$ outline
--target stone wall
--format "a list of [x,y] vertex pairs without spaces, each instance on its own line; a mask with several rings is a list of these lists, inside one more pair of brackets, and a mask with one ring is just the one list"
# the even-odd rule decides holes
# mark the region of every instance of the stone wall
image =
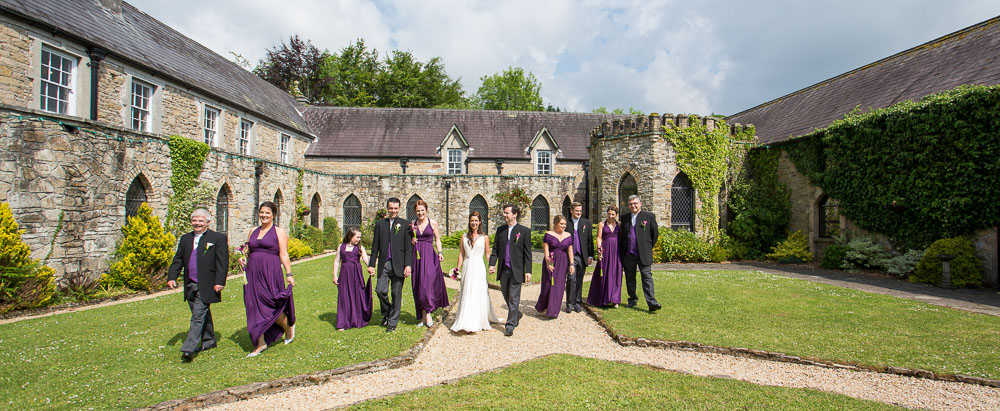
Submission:
[[[333,174],[402,174],[399,158],[386,159],[332,158],[306,157],[305,162],[305,168]],[[406,174],[433,175],[448,176],[446,165],[437,159],[423,158],[416,159],[410,158],[406,165]],[[558,159],[551,175],[560,176],[568,176],[582,180],[583,170],[582,161],[564,160]],[[526,159],[522,161],[506,160],[503,165],[502,175],[532,176],[536,175],[534,164]],[[473,160],[467,163],[466,172],[462,175],[497,175],[496,165],[494,161]]]
[[5,24],[0,24],[0,103],[8,105],[27,107],[31,106],[32,100],[32,88],[29,73],[31,66],[31,38],[24,31]]

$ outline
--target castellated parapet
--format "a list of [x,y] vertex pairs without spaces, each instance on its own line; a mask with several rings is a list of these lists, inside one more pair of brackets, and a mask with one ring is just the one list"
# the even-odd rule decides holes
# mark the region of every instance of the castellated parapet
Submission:
[[[676,153],[671,143],[663,137],[667,128],[687,128],[694,124],[701,124],[711,131],[725,123],[714,117],[683,114],[653,114],[646,115],[603,122],[590,133],[591,186],[595,188],[591,196],[590,208],[595,221],[601,220],[610,205],[618,206],[621,214],[628,212],[625,201],[630,194],[638,194],[643,202],[643,209],[655,213],[660,227],[669,227],[693,220],[694,231],[702,234],[706,227],[697,219],[695,210],[702,206],[691,188],[686,194],[681,192],[683,178],[676,162]],[[727,125],[731,134],[735,134],[746,127],[740,124]],[[720,205],[724,207],[724,193],[720,193]],[[676,182],[678,198],[673,195]]]

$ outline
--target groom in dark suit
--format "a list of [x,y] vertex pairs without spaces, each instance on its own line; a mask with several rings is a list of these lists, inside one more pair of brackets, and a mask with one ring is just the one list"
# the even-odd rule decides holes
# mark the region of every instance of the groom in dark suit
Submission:
[[573,202],[570,208],[571,214],[568,229],[573,238],[573,242],[575,273],[567,275],[567,281],[566,296],[567,312],[571,311],[582,312],[582,288],[584,275],[588,266],[593,263],[594,247],[593,235],[591,222],[582,216],[583,205],[578,202]]
[[[380,310],[382,317],[382,325],[386,327],[386,332],[393,332],[397,325],[401,309],[401,292],[405,277],[410,277],[412,261],[411,227],[408,221],[398,218],[400,203],[398,198],[392,197],[387,200],[386,207],[388,213],[386,218],[377,221],[374,230],[371,254],[367,263],[369,274],[373,275],[378,272],[376,290],[380,303]],[[392,298],[389,298],[390,288]]]
[[[506,224],[497,228],[489,262],[489,270],[491,274],[497,273],[502,294],[508,306],[508,311],[504,335],[511,337],[523,314],[519,310],[520,295],[522,283],[531,281],[532,258],[531,243],[531,232],[527,227],[517,224],[517,220],[520,214],[520,208],[516,205],[508,204],[503,206],[503,214]],[[496,271],[499,263],[499,272]]]
[[641,274],[643,292],[650,312],[655,312],[661,308],[655,297],[651,266],[653,262],[652,249],[658,238],[658,230],[655,214],[641,210],[641,200],[638,195],[632,195],[628,197],[629,212],[622,216],[618,242],[620,258],[623,265],[628,295],[628,307],[634,307],[638,299],[636,293],[635,275],[637,266]]
[[168,273],[168,285],[171,289],[176,288],[178,275],[183,272],[184,296],[192,313],[188,335],[181,347],[182,356],[185,361],[190,361],[197,352],[213,348],[217,346],[210,305],[221,301],[221,292],[225,286],[229,260],[229,251],[226,235],[207,229],[211,220],[211,215],[205,208],[195,209],[191,216],[192,232],[182,235]]

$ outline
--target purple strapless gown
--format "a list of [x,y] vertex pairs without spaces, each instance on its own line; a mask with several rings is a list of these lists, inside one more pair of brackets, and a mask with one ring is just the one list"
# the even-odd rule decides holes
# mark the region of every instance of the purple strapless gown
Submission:
[[368,325],[372,315],[372,308],[371,279],[365,280],[365,276],[362,270],[360,260],[360,248],[356,245],[352,251],[345,251],[346,245],[342,244],[339,251],[341,265],[338,278],[337,317],[336,329],[360,328]]
[[294,325],[295,319],[292,291],[292,285],[286,288],[279,256],[278,238],[275,229],[271,229],[258,241],[259,227],[250,235],[249,248],[249,256],[245,268],[247,284],[244,285],[244,300],[247,318],[247,327],[252,343],[256,343],[259,337],[263,334],[265,343],[269,345],[283,336],[284,330],[274,322],[282,313],[286,314],[289,325]]
[[[415,314],[419,316],[421,311],[432,312],[439,308],[445,307],[449,305],[447,290],[443,278],[443,274],[437,254],[434,250],[433,242],[434,238],[433,230],[429,221],[427,225],[422,231],[415,223],[412,228],[416,234],[417,242],[413,249],[413,266],[411,278],[411,282],[415,306]],[[420,260],[416,259],[419,252]]]
[[544,242],[549,245],[549,251],[553,260],[554,272],[550,272],[548,265],[543,259],[542,266],[541,291],[534,309],[548,317],[557,318],[559,314],[565,292],[566,280],[569,264],[568,248],[572,245],[572,236],[568,236],[561,241],[552,235],[546,234],[543,238]]
[[618,246],[618,231],[621,225],[616,225],[613,231],[606,223],[602,230],[602,257],[594,272],[587,300],[587,304],[595,306],[604,306],[612,304],[619,304],[621,299],[621,285],[623,273],[623,267],[619,259]]

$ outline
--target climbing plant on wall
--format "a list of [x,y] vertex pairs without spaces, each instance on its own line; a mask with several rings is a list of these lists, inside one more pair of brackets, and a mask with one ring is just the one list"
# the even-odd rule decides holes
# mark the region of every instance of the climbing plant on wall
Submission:
[[952,90],[927,96],[915,102],[905,101],[886,108],[848,115],[827,127],[783,146],[798,170],[830,196],[839,200],[840,211],[863,229],[885,234],[897,245],[909,248],[923,248],[937,239],[973,234],[979,230],[1000,225],[1000,141],[1000,86],[961,86]]
[[728,176],[733,175],[730,170],[731,166],[738,168],[742,162],[742,158],[753,139],[755,131],[753,127],[739,128],[734,135],[730,135],[730,129],[722,119],[717,120],[715,127],[710,131],[695,115],[689,118],[689,127],[681,128],[670,125],[664,126],[664,138],[672,144],[676,153],[678,168],[689,177],[701,203],[697,211],[697,218],[701,223],[708,241],[718,239],[719,211],[718,197],[721,189]]
[[210,148],[201,142],[175,135],[170,137],[168,144],[170,152],[171,184],[173,195],[168,202],[167,213],[167,228],[177,236],[189,225],[188,214],[193,210],[192,199],[192,194],[199,194],[197,199],[200,204],[194,204],[205,206],[205,189],[191,190],[198,185],[198,179]]
[[790,216],[791,201],[786,185],[778,180],[777,173],[778,160],[781,153],[779,149],[758,148],[750,151],[747,155],[743,171],[732,187],[728,206],[731,213],[727,227],[727,231],[736,246],[730,249],[734,257],[741,259],[760,258],[786,237]]

